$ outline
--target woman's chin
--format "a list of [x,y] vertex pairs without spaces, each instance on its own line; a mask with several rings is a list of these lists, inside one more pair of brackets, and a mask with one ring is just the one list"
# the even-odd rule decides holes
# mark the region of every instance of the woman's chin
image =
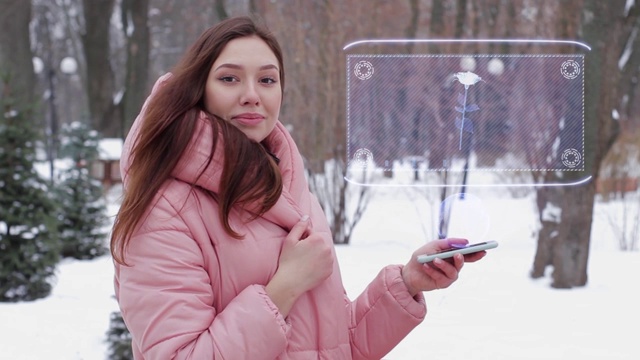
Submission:
[[251,140],[255,142],[259,143],[266,139],[271,132],[275,126],[268,129],[263,126],[252,127],[238,126],[239,129]]

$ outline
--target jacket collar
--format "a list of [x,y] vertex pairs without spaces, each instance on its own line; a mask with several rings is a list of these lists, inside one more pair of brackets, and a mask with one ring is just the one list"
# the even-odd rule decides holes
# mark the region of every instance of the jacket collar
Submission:
[[[301,208],[301,199],[308,195],[308,189],[304,171],[304,165],[298,149],[286,128],[278,121],[272,132],[265,140],[266,144],[272,155],[279,159],[278,164],[281,172],[283,185],[282,195],[272,209],[263,215],[264,218],[288,230],[295,225],[301,216],[310,210]],[[224,153],[224,137],[219,136],[211,163],[207,166],[213,139],[213,129],[203,112],[197,122],[193,138],[178,163],[171,175],[177,179],[189,183],[216,193],[220,193],[220,184]],[[303,200],[302,205],[308,202]],[[198,176],[202,171],[202,176]]]

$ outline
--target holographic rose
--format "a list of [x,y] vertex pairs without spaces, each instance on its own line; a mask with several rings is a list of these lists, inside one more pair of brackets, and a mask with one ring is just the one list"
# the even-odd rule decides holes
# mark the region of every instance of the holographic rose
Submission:
[[465,116],[467,114],[481,109],[475,104],[471,104],[467,105],[467,99],[469,86],[473,85],[483,80],[476,74],[469,71],[465,72],[459,72],[453,75],[460,83],[464,85],[464,94],[459,93],[457,100],[460,106],[456,106],[455,109],[457,112],[461,113],[461,117],[456,117],[455,121],[456,127],[460,130],[459,145],[459,149],[461,151],[463,134],[465,131],[472,134],[474,130],[473,122]]
[[465,85],[465,89],[468,89],[469,86],[477,83],[481,81],[483,81],[481,77],[474,73],[469,71],[465,71],[467,72],[459,72],[453,75],[461,84]]

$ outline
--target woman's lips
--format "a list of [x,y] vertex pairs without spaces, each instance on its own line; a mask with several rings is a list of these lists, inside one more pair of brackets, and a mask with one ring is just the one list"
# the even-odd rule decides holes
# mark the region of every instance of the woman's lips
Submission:
[[247,126],[254,126],[260,123],[265,120],[265,117],[261,115],[257,114],[241,114],[233,117],[232,118],[232,119],[242,125]]

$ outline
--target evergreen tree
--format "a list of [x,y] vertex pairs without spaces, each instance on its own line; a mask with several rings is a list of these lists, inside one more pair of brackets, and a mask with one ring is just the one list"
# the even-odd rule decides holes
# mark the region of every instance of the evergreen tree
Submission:
[[132,360],[133,357],[131,341],[132,341],[131,335],[125,324],[120,312],[113,312],[110,317],[110,325],[107,334],[107,338],[108,350],[107,359],[112,360]]
[[52,287],[49,281],[54,274],[56,265],[59,260],[59,244],[56,233],[55,205],[49,196],[47,184],[34,169],[36,136],[32,128],[27,110],[13,108],[13,103],[9,96],[9,87],[5,87],[0,102],[0,302],[9,302],[28,301],[43,298],[50,294]]
[[59,174],[61,180],[56,187],[56,197],[58,201],[60,211],[59,220],[59,234],[62,246],[61,256],[85,260],[101,256],[107,253],[106,238],[108,232],[105,227],[108,223],[106,202],[103,196],[103,188],[101,183],[90,176],[89,167],[98,157],[99,134],[82,123],[74,122],[63,127],[61,141],[60,156],[70,160],[71,166]]

